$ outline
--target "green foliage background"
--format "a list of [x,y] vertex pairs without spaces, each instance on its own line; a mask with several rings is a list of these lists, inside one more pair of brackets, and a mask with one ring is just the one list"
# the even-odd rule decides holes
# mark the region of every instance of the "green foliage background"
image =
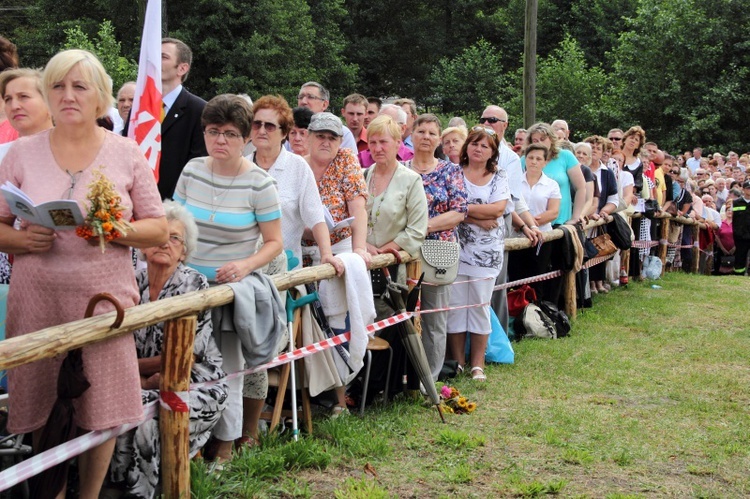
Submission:
[[[425,109],[447,115],[476,116],[487,103],[497,103],[509,110],[511,130],[522,125],[522,97],[521,84],[525,0],[302,0],[164,0],[165,34],[183,39],[194,49],[195,59],[186,87],[207,99],[221,92],[244,92],[254,97],[277,92],[292,101],[301,82],[317,79],[331,90],[332,110],[337,111],[344,96],[354,91],[379,97],[412,96]],[[743,113],[750,103],[747,92],[750,20],[750,0],[539,0],[537,118],[548,122],[559,117],[568,120],[575,140],[593,132],[605,133],[610,128],[640,124],[657,144],[674,151],[699,144],[713,150],[750,150]],[[0,17],[0,32],[18,44],[24,66],[41,66],[62,47],[79,46],[95,50],[111,71],[115,86],[133,76],[146,0],[33,0],[5,0]]]

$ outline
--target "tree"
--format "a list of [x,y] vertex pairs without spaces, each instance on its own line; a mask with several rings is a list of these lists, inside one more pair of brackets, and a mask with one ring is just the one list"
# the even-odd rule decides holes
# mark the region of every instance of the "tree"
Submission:
[[454,58],[442,58],[429,76],[430,87],[435,94],[430,98],[430,103],[440,106],[443,113],[474,113],[488,104],[497,102],[498,96],[502,94],[506,83],[503,75],[500,52],[486,40],[480,39],[477,43],[467,48]]
[[618,86],[619,104],[626,121],[620,125],[641,124],[649,136],[661,146],[675,150],[699,145],[710,148],[721,146],[745,150],[749,147],[744,110],[750,106],[750,96],[740,89],[747,88],[749,55],[745,33],[750,27],[750,14],[740,3],[729,0],[641,0],[635,17],[627,23],[627,31],[622,33],[614,56],[614,79]]
[[349,78],[352,70],[330,46],[336,42],[336,35],[326,38],[326,53],[322,54],[309,6],[304,0],[260,0],[245,5],[229,0],[202,0],[197,2],[172,2],[168,6],[169,28],[178,27],[169,34],[185,41],[193,50],[195,58],[187,84],[193,92],[208,98],[220,93],[247,93],[254,98],[271,93],[284,95],[293,105],[300,85],[309,80],[321,80],[320,76]]
[[78,26],[64,30],[67,38],[63,46],[64,50],[75,48],[89,50],[97,56],[113,81],[113,91],[115,92],[127,81],[134,81],[137,76],[137,63],[121,55],[121,46],[114,36],[114,29],[110,21],[106,20],[100,25],[96,40],[92,41]]
[[[95,37],[105,19],[109,19],[112,27],[112,38],[118,40],[122,45],[120,52],[124,58],[137,60],[141,27],[137,25],[138,7],[132,0],[94,0],[83,2],[76,0],[36,0],[32,2],[27,2],[22,5],[32,4],[17,20],[13,27],[12,38],[18,47],[22,65],[33,67],[44,67],[49,59],[63,47],[67,39],[66,30],[77,28],[91,39]],[[14,0],[20,5],[21,1]]]
[[[563,119],[568,122],[572,133],[575,137],[582,138],[593,133],[600,132],[606,127],[608,109],[604,96],[608,93],[609,80],[600,66],[589,67],[585,60],[583,51],[574,39],[566,36],[557,48],[548,56],[539,59],[537,67],[537,120],[549,123],[555,119]],[[507,104],[507,110],[511,116],[522,116],[522,96],[521,88],[522,68],[515,73],[511,83],[512,95]]]
[[355,90],[359,68],[356,64],[345,60],[344,55],[348,42],[344,36],[341,27],[349,17],[344,5],[344,0],[308,0],[313,27],[315,34],[315,49],[314,62],[317,74],[311,76],[308,80],[315,79],[325,86],[331,93],[331,109],[335,114],[341,105],[344,97]]

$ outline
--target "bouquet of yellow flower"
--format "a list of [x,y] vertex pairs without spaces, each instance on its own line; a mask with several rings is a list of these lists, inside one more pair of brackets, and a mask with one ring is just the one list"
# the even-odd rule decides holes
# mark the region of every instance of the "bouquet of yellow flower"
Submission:
[[108,179],[99,169],[94,172],[94,179],[89,185],[89,191],[87,197],[90,205],[83,225],[76,228],[76,234],[87,240],[98,238],[101,251],[105,253],[106,243],[113,240],[126,235],[128,231],[135,230],[128,221],[123,219],[122,213],[125,209],[121,204],[121,198],[117,193],[113,182]]
[[457,414],[471,413],[475,410],[477,406],[476,402],[470,402],[467,397],[462,396],[457,388],[446,385],[442,385],[440,394],[442,399],[441,406],[445,412]]

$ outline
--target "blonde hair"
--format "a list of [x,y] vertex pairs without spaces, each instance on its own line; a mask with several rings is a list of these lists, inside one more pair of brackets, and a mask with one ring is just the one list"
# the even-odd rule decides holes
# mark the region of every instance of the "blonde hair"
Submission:
[[550,125],[546,123],[536,123],[527,129],[527,133],[526,142],[527,146],[532,144],[532,135],[539,134],[549,138],[550,142],[549,155],[550,160],[557,158],[560,152],[559,139]]
[[98,100],[96,110],[98,118],[107,116],[115,101],[112,95],[112,81],[101,63],[94,54],[85,50],[73,49],[60,52],[51,58],[43,71],[43,95],[49,106],[49,91],[54,84],[64,79],[74,66],[78,66],[85,81],[93,86],[97,93]]
[[387,115],[380,115],[371,121],[367,129],[368,136],[375,135],[389,135],[397,142],[401,140],[401,127],[394,119]]
[[34,81],[36,90],[43,96],[42,74],[39,70],[28,68],[16,68],[14,69],[10,69],[0,72],[0,97],[4,97],[5,92],[8,84],[13,81],[20,78],[28,78]]
[[444,130],[441,135],[441,140],[445,138],[448,135],[452,133],[457,133],[461,138],[461,139],[465,141],[468,135],[468,129],[462,126],[455,126],[453,127],[449,127]]

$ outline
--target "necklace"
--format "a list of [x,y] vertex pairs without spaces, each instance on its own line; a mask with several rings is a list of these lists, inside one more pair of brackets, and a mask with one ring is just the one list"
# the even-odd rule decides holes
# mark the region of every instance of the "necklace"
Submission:
[[425,166],[420,166],[416,165],[413,159],[408,161],[407,165],[413,170],[421,175],[425,175],[430,173],[434,170],[438,163],[437,157],[435,158],[432,164]]
[[[376,223],[380,215],[380,209],[385,196],[387,192],[396,169],[394,169],[389,178],[383,190],[380,195],[376,195],[375,183],[376,169],[368,178],[368,190],[374,197],[372,206],[368,218],[368,235],[372,234]],[[374,216],[372,214],[373,210],[375,211]],[[374,204],[377,203],[377,208]]]
[[216,185],[214,179],[213,159],[210,166],[211,178],[211,188],[212,192],[211,207],[211,213],[209,217],[210,222],[214,222],[216,213],[221,206],[220,198],[226,195],[232,187],[244,163],[244,159],[241,159],[238,167],[228,187],[227,187],[222,191],[218,193],[216,191]]

